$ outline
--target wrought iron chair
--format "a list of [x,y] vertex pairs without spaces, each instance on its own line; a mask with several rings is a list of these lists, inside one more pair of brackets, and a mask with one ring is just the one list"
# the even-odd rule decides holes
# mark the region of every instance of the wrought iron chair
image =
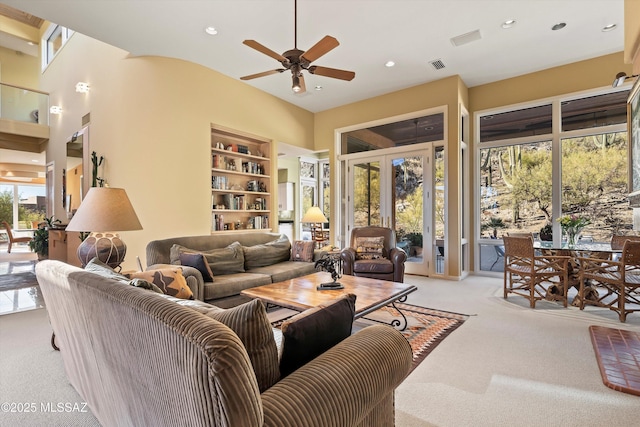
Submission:
[[532,236],[525,237],[503,236],[505,250],[504,261],[504,298],[506,299],[510,293],[522,296],[529,300],[531,308],[535,308],[536,302],[540,300],[552,300],[561,301],[567,308],[568,272],[569,256],[536,255],[533,244]]
[[13,235],[12,229],[9,223],[5,221],[2,221],[3,224],[6,230],[8,237],[8,245],[7,252],[9,253],[11,252],[12,244],[15,243],[29,243],[32,239],[32,237],[17,237]]
[[[625,239],[621,256],[618,261],[592,257],[579,257],[580,269],[580,286],[579,290],[580,310],[584,309],[585,303],[608,308],[618,313],[620,322],[625,322],[627,314],[640,310],[640,241],[633,239]],[[604,293],[598,292],[598,288],[604,288]]]

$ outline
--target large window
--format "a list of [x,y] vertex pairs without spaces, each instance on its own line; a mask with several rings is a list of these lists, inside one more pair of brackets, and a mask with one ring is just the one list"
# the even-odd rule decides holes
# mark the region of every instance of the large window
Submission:
[[32,229],[40,222],[44,220],[46,214],[45,185],[18,185],[0,184],[0,221],[7,221],[15,230],[24,229]]
[[[538,105],[481,112],[476,116],[477,132],[477,205],[478,252],[476,270],[501,271],[501,237],[507,233],[537,233],[550,230],[556,239],[560,239],[560,228],[557,217],[568,214],[580,214],[588,217],[592,223],[582,233],[584,238],[608,242],[613,234],[631,232],[633,227],[632,212],[627,199],[627,144],[625,103],[629,90],[618,90],[614,92],[561,98],[544,101]],[[556,116],[561,123],[553,123]]]

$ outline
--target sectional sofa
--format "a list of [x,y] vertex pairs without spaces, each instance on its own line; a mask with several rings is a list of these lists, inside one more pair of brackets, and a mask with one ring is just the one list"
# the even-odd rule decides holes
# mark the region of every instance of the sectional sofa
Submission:
[[[304,242],[305,248],[298,251],[292,248],[292,244],[284,234],[261,232],[242,232],[236,233],[178,237],[152,241],[146,246],[147,270],[161,269],[169,266],[182,265],[184,273],[196,299],[210,301],[240,294],[242,290],[290,279],[315,272],[315,263],[325,252],[313,249],[313,242]],[[199,269],[185,264],[184,260],[187,254],[202,254],[205,259]],[[211,272],[210,281],[204,277]],[[207,265],[211,271],[206,271]]]
[[407,375],[413,358],[410,346],[401,333],[386,325],[369,326],[346,338],[282,378],[280,374],[277,345],[263,305],[258,299],[229,310],[219,309],[200,301],[175,299],[138,286],[135,282],[111,273],[104,275],[82,269],[57,261],[46,260],[37,264],[36,273],[66,372],[70,382],[103,426],[337,426],[394,426],[394,390]]

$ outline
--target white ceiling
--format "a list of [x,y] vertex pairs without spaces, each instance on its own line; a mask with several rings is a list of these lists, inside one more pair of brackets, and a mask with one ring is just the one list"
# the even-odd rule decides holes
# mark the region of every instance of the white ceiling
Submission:
[[[312,64],[355,71],[357,77],[351,82],[305,74],[307,94],[293,95],[290,72],[251,80],[246,83],[312,112],[316,112],[458,74],[469,87],[623,50],[623,0],[298,0],[298,48],[305,51],[327,34],[336,37],[341,44]],[[279,54],[294,47],[294,0],[127,0],[1,0],[5,4],[67,27],[138,55],[157,55],[179,58],[200,64],[235,78],[281,67],[277,61],[242,44],[244,39],[253,39]],[[450,39],[479,29],[481,39],[458,47],[454,46]],[[501,29],[501,23],[509,18],[518,21],[511,29]],[[444,69],[436,70],[428,62],[439,59],[446,65]],[[219,34],[211,37],[203,31],[206,26],[214,26]],[[551,27],[561,21],[567,24],[563,30],[552,31]],[[613,31],[603,33],[602,28],[611,23],[618,25]],[[396,61],[396,67],[387,68],[383,65],[390,60]],[[323,91],[313,90],[315,85],[322,85]]]

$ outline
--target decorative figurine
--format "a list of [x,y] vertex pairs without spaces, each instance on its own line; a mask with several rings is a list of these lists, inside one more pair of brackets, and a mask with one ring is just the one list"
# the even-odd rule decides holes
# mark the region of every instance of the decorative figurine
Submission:
[[329,272],[331,275],[333,282],[329,283],[323,283],[317,286],[317,290],[331,290],[344,289],[343,285],[336,281],[341,277],[336,268],[336,262],[340,262],[329,255],[326,254],[315,263],[315,269],[321,271],[323,270]]

